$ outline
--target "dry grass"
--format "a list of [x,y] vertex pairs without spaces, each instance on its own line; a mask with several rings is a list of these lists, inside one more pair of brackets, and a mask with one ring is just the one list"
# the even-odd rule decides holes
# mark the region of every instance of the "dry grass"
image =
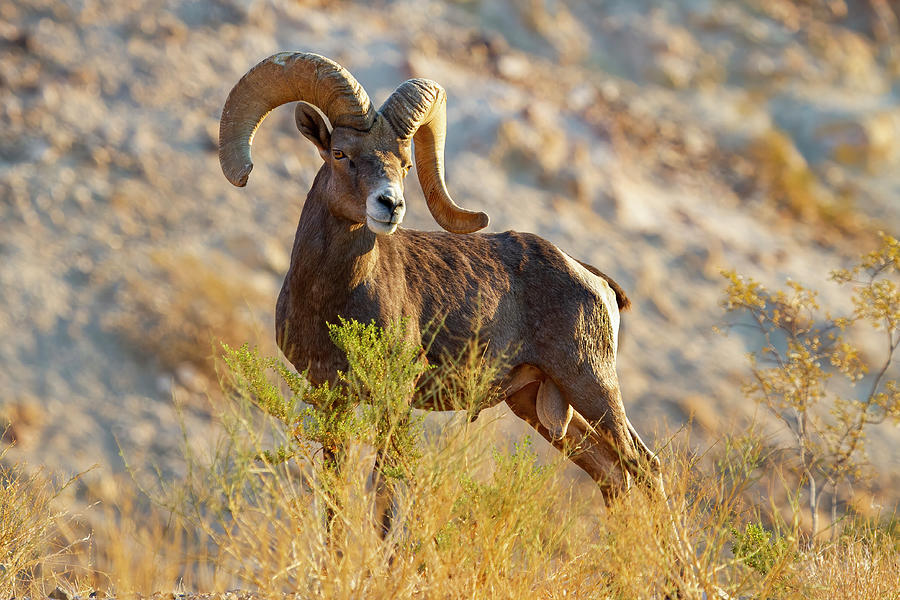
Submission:
[[[57,537],[57,525],[62,517],[52,506],[54,500],[65,486],[56,485],[42,470],[29,475],[20,465],[8,467],[0,463],[0,596],[8,597],[21,590],[34,590],[47,566],[61,559],[71,548]],[[5,448],[0,454],[0,462],[7,453]]]
[[[128,501],[104,509],[109,521],[94,530],[90,543],[75,546],[62,564],[49,533],[57,518],[46,504],[17,498],[42,525],[26,530],[36,533],[18,564],[38,578],[20,577],[5,589],[18,596],[25,590],[64,588],[84,595],[96,588],[120,595],[131,592],[255,590],[266,596],[298,591],[302,597],[353,598],[444,598],[499,597],[658,598],[677,587],[687,599],[724,590],[734,596],[781,598],[897,598],[898,540],[877,529],[849,531],[836,542],[804,550],[788,535],[789,549],[769,572],[758,572],[732,553],[731,525],[746,522],[752,514],[735,493],[735,480],[703,472],[689,453],[676,449],[667,456],[669,503],[650,500],[635,490],[607,510],[598,493],[585,493],[561,475],[561,463],[538,465],[526,445],[493,454],[484,440],[488,422],[465,425],[461,424],[428,442],[415,479],[403,485],[398,507],[398,526],[386,542],[378,538],[372,517],[373,493],[367,488],[365,451],[352,454],[360,465],[327,484],[314,464],[276,466],[238,460],[256,450],[258,429],[246,430],[247,444],[218,455],[220,461],[195,474],[189,492],[179,496],[175,487],[166,490],[181,512],[175,516]],[[324,506],[334,508],[336,517],[329,539],[324,523]],[[13,527],[4,513],[4,532]],[[72,535],[76,527],[62,529]]]
[[892,538],[876,529],[853,536],[846,536],[837,542],[805,555],[798,563],[798,586],[803,592],[803,597],[818,600],[871,600],[900,597],[900,585],[896,582],[900,571],[900,551],[896,535]]
[[[71,592],[86,596],[89,591],[98,590],[114,593],[120,597],[126,594],[210,589],[214,588],[213,560],[204,539],[177,517],[158,506],[153,505],[135,489],[133,482],[127,479],[118,482],[113,499],[100,492],[89,491],[87,495],[94,500],[82,515],[69,521],[64,531],[71,538],[90,536],[87,542],[78,546],[64,565],[55,572],[54,583]],[[52,589],[53,585],[45,585],[45,589]]]
[[[278,369],[278,364],[244,348],[234,352],[227,388],[230,400],[220,414],[223,436],[199,449],[197,443],[185,444],[188,473],[176,482],[148,473],[133,474],[155,504],[120,493],[107,494],[88,544],[75,545],[65,564],[37,571],[33,568],[55,554],[49,533],[57,520],[40,485],[6,486],[17,502],[0,504],[29,507],[25,517],[4,513],[0,531],[18,531],[20,522],[32,522],[28,553],[16,570],[39,575],[38,590],[62,585],[82,595],[95,588],[119,595],[132,592],[253,590],[265,598],[295,592],[301,597],[364,598],[661,598],[678,590],[683,598],[716,597],[722,591],[733,597],[800,598],[897,598],[898,537],[896,528],[853,525],[833,542],[805,547],[799,526],[778,521],[775,506],[753,505],[747,500],[765,462],[765,446],[753,435],[722,440],[705,454],[696,454],[684,432],[671,438],[662,454],[668,499],[651,498],[635,488],[606,508],[596,487],[574,482],[563,471],[565,457],[540,461],[526,439],[511,448],[494,445],[490,419],[455,419],[440,430],[420,435],[415,451],[403,450],[389,478],[395,493],[394,528],[384,541],[377,533],[373,511],[375,497],[369,477],[373,459],[371,440],[384,444],[399,424],[362,409],[347,414],[354,427],[331,427],[329,435],[342,431],[348,448],[338,470],[322,462],[320,446],[301,434],[321,431],[314,408],[304,410],[302,400],[318,400],[329,395]],[[482,386],[481,378],[456,375],[453,385],[461,397]],[[83,525],[69,522],[57,530],[71,540],[83,535]],[[282,461],[260,460],[264,452],[286,447],[291,458]],[[385,426],[391,429],[380,437],[365,431]],[[19,577],[12,591],[16,595],[28,581]],[[383,364],[370,360],[371,368],[385,370]]]

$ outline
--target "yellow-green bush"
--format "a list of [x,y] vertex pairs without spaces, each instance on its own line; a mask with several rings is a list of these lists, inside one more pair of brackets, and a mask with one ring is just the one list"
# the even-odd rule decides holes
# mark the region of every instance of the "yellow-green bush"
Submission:
[[[724,274],[729,282],[723,304],[727,310],[749,316],[749,324],[762,336],[762,348],[750,355],[752,378],[743,391],[783,423],[794,442],[780,463],[805,492],[812,523],[810,534],[814,537],[819,531],[819,508],[825,492],[831,492],[832,522],[837,518],[837,499],[842,486],[849,486],[864,479],[866,431],[887,421],[900,422],[900,383],[890,375],[900,337],[900,241],[888,235],[882,235],[882,243],[878,249],[864,256],[853,269],[834,271],[832,280],[852,288],[851,299],[855,309],[850,315],[833,316],[821,310],[815,292],[795,282],[789,282],[787,290],[768,292],[759,283],[731,272]],[[884,338],[884,353],[866,360],[849,336],[849,331],[857,327],[875,328]]]

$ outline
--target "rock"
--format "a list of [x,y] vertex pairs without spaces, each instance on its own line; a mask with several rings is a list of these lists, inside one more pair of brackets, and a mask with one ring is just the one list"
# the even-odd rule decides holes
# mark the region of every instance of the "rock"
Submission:
[[287,270],[290,263],[290,257],[273,239],[265,235],[253,236],[245,233],[241,233],[227,239],[225,244],[232,255],[248,267],[256,269],[266,269],[277,275],[283,275]]
[[648,72],[648,77],[652,80],[674,89],[682,89],[688,87],[692,82],[696,69],[695,63],[678,56],[670,54],[664,54],[658,58]]
[[527,59],[522,55],[507,53],[497,59],[497,69],[500,75],[511,80],[521,80],[527,77],[530,71],[530,67]]
[[719,434],[722,430],[722,417],[721,412],[717,409],[714,399],[708,396],[697,394],[689,394],[676,401],[686,419],[690,419],[706,431],[713,434]]
[[702,50],[693,35],[689,30],[671,23],[662,17],[662,13],[656,11],[646,15],[633,14],[621,19],[609,19],[605,25],[609,33],[605,36],[610,47],[610,54],[616,56],[630,77],[678,89],[688,86],[693,80],[698,71]]
[[164,375],[160,374],[155,378],[155,382],[156,388],[161,395],[166,396],[171,396],[174,388],[172,376],[168,375]]
[[0,442],[7,444],[29,445],[32,440],[38,437],[47,419],[47,415],[43,406],[36,396],[26,393],[7,405],[0,405]]
[[824,147],[831,158],[842,164],[863,167],[871,171],[876,171],[900,161],[900,109],[864,114],[831,121],[820,125],[815,132],[815,139]]
[[188,362],[183,362],[176,367],[175,376],[179,384],[190,392],[199,393],[206,391],[208,384],[207,380],[197,369],[194,365]]
[[568,97],[568,106],[573,110],[577,111],[585,109],[596,102],[597,94],[597,90],[593,87],[585,84],[581,84],[570,91]]
[[71,596],[67,592],[63,590],[59,587],[56,587],[53,591],[48,594],[48,598],[55,600],[70,600]]
[[876,49],[873,43],[860,34],[841,27],[818,25],[810,28],[808,33],[812,52],[825,62],[824,66],[849,90],[882,93],[890,87],[876,61]]

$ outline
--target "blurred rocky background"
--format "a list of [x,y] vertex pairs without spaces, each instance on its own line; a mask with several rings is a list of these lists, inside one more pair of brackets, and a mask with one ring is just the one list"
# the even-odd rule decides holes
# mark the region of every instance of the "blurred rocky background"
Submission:
[[[216,154],[218,117],[229,88],[255,63],[278,50],[307,50],[330,56],[355,74],[378,106],[401,81],[418,75],[439,81],[448,91],[447,185],[461,205],[490,213],[493,230],[534,231],[613,276],[629,292],[635,307],[625,318],[618,368],[629,416],[646,439],[692,420],[697,443],[742,426],[758,409],[740,393],[754,339],[713,331],[725,326],[720,269],[731,268],[776,287],[789,277],[821,290],[823,305],[846,311],[845,293],[826,279],[830,270],[847,266],[877,243],[877,231],[900,232],[900,7],[888,0],[490,0],[307,1],[299,0],[0,0],[0,408],[9,460],[69,475],[92,468],[83,482],[113,496],[126,465],[154,463],[178,478],[182,422],[197,439],[213,439],[218,341],[255,344],[273,353],[272,314],[305,194],[321,161],[313,147],[297,134],[287,106],[272,114],[255,138],[255,173],[247,189],[232,189],[220,172]],[[871,433],[877,503],[895,505],[900,494],[900,431],[887,426]],[[436,229],[411,175],[407,227]],[[498,429],[514,436],[528,431],[500,407]]]

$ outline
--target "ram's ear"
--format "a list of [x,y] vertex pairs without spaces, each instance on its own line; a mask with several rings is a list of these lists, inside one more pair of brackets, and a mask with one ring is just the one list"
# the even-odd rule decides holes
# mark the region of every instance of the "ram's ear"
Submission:
[[295,121],[299,131],[316,146],[323,160],[327,160],[330,152],[331,141],[331,130],[321,113],[312,105],[302,101],[297,103],[295,110]]

